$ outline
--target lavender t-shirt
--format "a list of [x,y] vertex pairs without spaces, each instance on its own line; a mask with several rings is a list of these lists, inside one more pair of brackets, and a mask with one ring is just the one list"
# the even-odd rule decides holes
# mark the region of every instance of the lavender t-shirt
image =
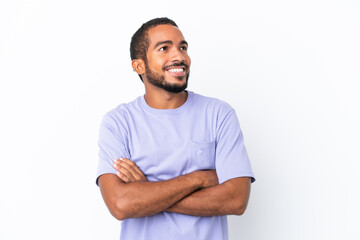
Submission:
[[[183,105],[175,109],[156,109],[149,107],[142,95],[132,102],[121,105],[105,114],[100,127],[99,144],[99,162],[97,176],[107,173],[117,173],[112,166],[114,158],[125,157],[135,162],[144,173],[149,181],[163,181],[198,170],[211,169],[216,169],[220,184],[235,177],[251,177],[252,182],[255,180],[244,144],[244,140],[235,111],[226,103],[217,99],[202,96],[188,91],[188,98]],[[223,240],[228,239],[227,216],[200,217],[168,212],[162,212],[156,215],[140,218],[131,218],[122,221],[121,234],[121,239],[155,240],[189,240],[193,239],[200,240]]]

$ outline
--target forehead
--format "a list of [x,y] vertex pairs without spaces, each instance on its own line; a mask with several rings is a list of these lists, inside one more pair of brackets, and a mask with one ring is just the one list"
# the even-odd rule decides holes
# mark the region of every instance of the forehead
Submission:
[[184,38],[180,30],[176,27],[172,25],[158,25],[158,26],[151,28],[148,32],[148,36],[150,44],[150,46],[153,46],[157,43],[161,41],[165,41],[169,40],[175,42],[173,43],[179,42],[184,40]]

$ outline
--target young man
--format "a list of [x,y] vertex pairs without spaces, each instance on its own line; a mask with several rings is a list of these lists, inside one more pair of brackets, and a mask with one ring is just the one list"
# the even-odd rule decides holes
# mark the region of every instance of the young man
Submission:
[[114,217],[122,221],[121,239],[154,239],[158,240],[181,239],[212,239],[217,240],[228,239],[227,218],[228,214],[241,215],[245,211],[250,193],[250,184],[254,179],[243,138],[235,112],[228,104],[219,100],[202,96],[186,90],[191,62],[187,52],[188,45],[174,21],[166,18],[157,18],[146,23],[132,36],[131,49],[132,66],[145,85],[145,95],[138,97],[135,101],[120,105],[105,115],[100,128],[99,151],[100,156],[97,179],[104,201]]

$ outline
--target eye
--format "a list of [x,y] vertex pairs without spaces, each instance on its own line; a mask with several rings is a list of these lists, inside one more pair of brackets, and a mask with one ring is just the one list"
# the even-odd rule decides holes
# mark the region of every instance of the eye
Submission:
[[159,51],[163,51],[167,50],[167,46],[164,46],[160,48],[159,47]]
[[179,48],[182,50],[187,51],[187,46],[183,46]]

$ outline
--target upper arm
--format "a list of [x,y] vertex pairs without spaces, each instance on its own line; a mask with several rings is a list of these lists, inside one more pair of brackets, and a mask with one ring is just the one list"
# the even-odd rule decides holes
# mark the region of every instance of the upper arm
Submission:
[[102,196],[106,205],[110,212],[116,219],[121,220],[123,219],[119,204],[120,194],[125,184],[119,177],[113,174],[104,174],[100,176],[99,175],[98,182]]
[[113,173],[111,174],[116,174],[116,170],[113,166],[113,160],[120,158],[130,158],[130,156],[127,144],[127,137],[123,121],[125,119],[118,117],[117,118],[109,116],[109,114],[105,114],[103,118],[100,126],[98,143],[99,149],[99,157],[96,182],[98,185],[98,177],[104,174]]
[[251,167],[247,152],[244,144],[244,140],[242,132],[235,112],[232,108],[231,110],[221,116],[217,124],[216,149],[216,169],[220,184],[230,179],[241,177],[250,177],[253,182],[254,180],[254,176]]

